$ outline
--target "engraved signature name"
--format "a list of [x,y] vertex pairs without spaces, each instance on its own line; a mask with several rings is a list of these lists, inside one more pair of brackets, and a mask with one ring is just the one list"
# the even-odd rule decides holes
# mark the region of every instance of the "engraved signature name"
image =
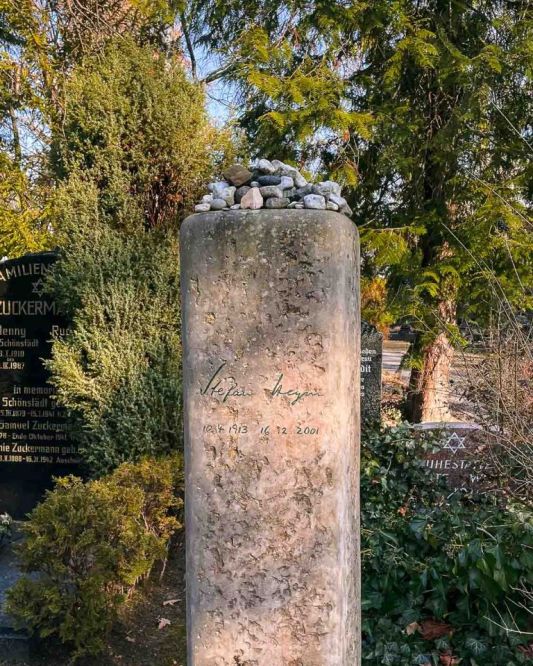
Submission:
[[226,402],[231,397],[244,397],[251,396],[252,392],[248,391],[244,388],[239,386],[233,377],[225,377],[221,376],[222,370],[226,366],[226,362],[223,362],[212,375],[204,388],[200,390],[201,395],[208,395],[211,397],[217,397],[222,398],[222,402]]
[[[254,392],[239,385],[231,375],[225,375],[223,371],[227,364],[224,360],[209,378],[206,384],[200,388],[200,394],[220,400],[225,403],[230,398],[239,398],[253,396]],[[284,376],[282,372],[278,377],[272,389],[263,389],[273,397],[286,397],[290,399],[291,406],[309,397],[321,397],[324,395],[318,390],[301,390],[297,388],[288,388],[282,384]]]
[[293,405],[307,397],[321,397],[323,394],[318,391],[301,391],[297,389],[285,389],[282,384],[283,374],[280,374],[273,389],[271,390],[271,394],[273,397],[280,396],[286,396],[290,398],[295,398],[289,403]]

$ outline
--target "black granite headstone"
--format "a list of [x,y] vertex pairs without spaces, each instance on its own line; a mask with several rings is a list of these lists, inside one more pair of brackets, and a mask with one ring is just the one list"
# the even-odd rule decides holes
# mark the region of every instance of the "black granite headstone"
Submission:
[[58,257],[53,253],[40,253],[2,262],[0,268],[0,513],[6,512],[17,518],[23,517],[37,503],[51,483],[52,476],[71,473],[79,462],[76,448],[70,440],[65,410],[56,403],[53,396],[54,390],[48,383],[49,374],[43,363],[51,354],[52,339],[66,333],[66,324],[57,309],[56,303],[43,291],[45,277]]
[[361,328],[361,415],[362,423],[372,423],[379,422],[381,415],[381,396],[383,340],[382,334],[372,325],[362,319]]

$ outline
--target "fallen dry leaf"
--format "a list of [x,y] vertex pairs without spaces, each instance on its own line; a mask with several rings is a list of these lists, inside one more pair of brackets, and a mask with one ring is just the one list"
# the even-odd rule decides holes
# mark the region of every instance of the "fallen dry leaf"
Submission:
[[408,636],[413,635],[416,631],[420,630],[420,626],[417,622],[413,622],[406,626],[406,627],[405,631]]
[[171,599],[164,601],[162,605],[165,606],[172,606],[179,602],[181,600],[179,599]]
[[433,640],[452,633],[453,629],[449,624],[432,619],[428,619],[421,622],[419,631],[424,640]]
[[533,659],[533,642],[531,642],[527,645],[522,645],[518,646],[518,650],[525,656],[529,659]]
[[160,630],[171,624],[171,621],[166,618],[160,618],[158,626],[159,631]]

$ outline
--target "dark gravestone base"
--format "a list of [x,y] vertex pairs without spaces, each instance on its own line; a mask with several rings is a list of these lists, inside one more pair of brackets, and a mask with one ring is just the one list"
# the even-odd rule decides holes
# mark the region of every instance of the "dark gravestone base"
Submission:
[[0,659],[19,660],[23,661],[30,658],[30,637],[25,633],[14,630],[12,619],[5,613],[4,606],[7,591],[21,576],[16,555],[14,548],[21,536],[19,528],[15,527],[12,540],[7,543],[0,544]]
[[28,513],[43,499],[46,491],[52,489],[54,484],[53,476],[64,476],[68,474],[74,474],[82,476],[80,467],[76,468],[64,466],[42,465],[19,465],[5,464],[0,466],[0,513],[7,513],[16,520],[22,520],[26,518]]

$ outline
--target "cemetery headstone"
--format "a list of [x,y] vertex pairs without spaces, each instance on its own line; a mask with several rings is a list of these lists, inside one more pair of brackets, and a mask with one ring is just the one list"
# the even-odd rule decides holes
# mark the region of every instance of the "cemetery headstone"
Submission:
[[52,476],[71,472],[78,461],[77,450],[70,440],[65,412],[53,399],[53,389],[48,383],[49,374],[43,363],[43,359],[50,359],[52,339],[65,333],[66,325],[57,308],[56,304],[44,291],[44,281],[57,256],[53,253],[42,253],[0,262],[0,513],[6,512],[17,518],[22,518],[39,500],[45,489],[51,485]]
[[424,465],[428,472],[444,477],[452,490],[467,490],[482,489],[484,482],[483,469],[488,459],[488,447],[495,443],[495,436],[475,424],[456,422],[428,422],[414,425],[414,429],[420,432],[430,432],[436,437],[435,451],[427,454],[424,458]]
[[181,229],[186,483],[188,666],[256,665],[355,666],[360,663],[358,476],[359,472],[359,262],[357,232],[350,220],[336,212],[292,210],[206,212],[188,217]]
[[379,422],[381,417],[382,377],[383,335],[371,324],[363,320],[361,324],[361,415],[362,423],[370,424]]

